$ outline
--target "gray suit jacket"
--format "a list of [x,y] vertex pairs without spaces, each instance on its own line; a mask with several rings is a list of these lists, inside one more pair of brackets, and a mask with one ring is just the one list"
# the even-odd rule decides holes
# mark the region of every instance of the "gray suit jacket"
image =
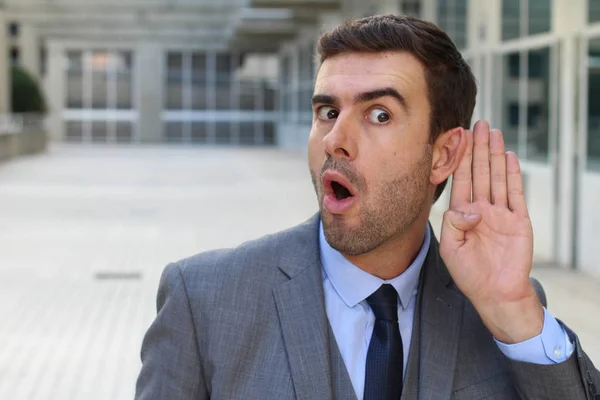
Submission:
[[[144,337],[141,354],[142,364],[136,387],[136,400],[171,400],[188,399],[299,400],[356,399],[349,376],[330,328],[325,310],[318,237],[318,215],[303,224],[285,231],[246,243],[234,249],[209,251],[167,266],[160,281],[157,302],[158,314]],[[471,304],[455,286],[439,255],[437,241],[433,238],[422,272],[417,308],[403,395],[403,400],[478,399],[579,399],[600,400],[600,375],[582,349],[574,333],[567,329],[576,347],[573,355],[562,364],[540,365],[511,361],[502,354]]]

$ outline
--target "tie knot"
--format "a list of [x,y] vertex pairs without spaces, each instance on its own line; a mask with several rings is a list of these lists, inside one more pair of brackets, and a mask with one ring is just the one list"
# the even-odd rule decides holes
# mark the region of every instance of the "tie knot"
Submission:
[[384,320],[388,320],[396,322],[398,321],[398,313],[397,309],[398,303],[398,296],[394,287],[389,284],[383,284],[381,287],[366,299],[377,319]]

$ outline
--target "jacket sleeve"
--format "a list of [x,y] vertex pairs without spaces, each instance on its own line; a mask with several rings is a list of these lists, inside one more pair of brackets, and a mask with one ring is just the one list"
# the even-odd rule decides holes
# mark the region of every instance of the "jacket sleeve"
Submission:
[[[565,330],[574,347],[574,351],[568,359],[558,364],[545,365],[516,361],[507,357],[506,359],[521,399],[550,400],[568,399],[573,400],[600,400],[600,373],[595,367],[590,359],[585,353],[576,335],[562,321],[557,320]],[[534,286],[539,297],[544,306],[546,306],[546,297],[542,287],[536,280]]]
[[177,264],[169,264],[164,270],[160,280],[157,298],[157,315],[145,335],[142,343],[141,354],[142,367],[137,380],[135,400],[161,400],[166,399],[173,400],[194,399],[202,400],[210,398],[205,385],[197,342],[197,338],[186,288],[180,268]]

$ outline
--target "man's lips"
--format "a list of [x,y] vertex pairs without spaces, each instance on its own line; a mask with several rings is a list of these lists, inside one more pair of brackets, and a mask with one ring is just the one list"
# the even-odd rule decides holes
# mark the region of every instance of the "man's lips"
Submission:
[[[348,179],[338,172],[332,171],[326,171],[322,176],[322,181],[324,189],[323,205],[324,209],[333,214],[342,214],[346,212],[358,201],[357,192]],[[338,198],[333,187],[334,182],[345,187],[350,195],[342,199]]]
[[356,197],[358,193],[357,191],[346,177],[337,171],[327,170],[322,176],[322,180],[324,191],[324,196],[331,195],[335,196],[335,192],[332,186],[332,182],[336,182],[345,187],[349,192],[352,197]]

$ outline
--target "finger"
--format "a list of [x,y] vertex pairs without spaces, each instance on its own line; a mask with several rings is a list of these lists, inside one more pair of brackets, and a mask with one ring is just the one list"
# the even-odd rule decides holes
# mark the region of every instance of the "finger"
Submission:
[[508,202],[507,195],[507,181],[506,164],[505,147],[502,132],[499,130],[495,129],[490,131],[490,158],[491,180],[491,194],[493,204],[502,207],[507,207]]
[[528,212],[525,199],[522,176],[518,158],[514,152],[506,152],[507,174],[508,202],[509,209],[521,216],[528,216]]
[[483,200],[490,202],[490,174],[489,143],[489,124],[484,121],[478,121],[474,129],[473,163],[472,162],[473,174],[473,197],[474,201]]
[[481,220],[481,214],[471,214],[465,213],[455,210],[449,209],[444,214],[442,223],[441,234],[444,240],[448,240],[451,242],[459,244],[465,240],[465,233],[475,227]]
[[453,174],[452,179],[450,202],[450,208],[455,208],[462,204],[466,204],[471,202],[472,181],[472,173],[471,169],[472,164],[473,144],[473,133],[466,129],[464,132],[463,138],[467,143],[465,152],[457,168]]

